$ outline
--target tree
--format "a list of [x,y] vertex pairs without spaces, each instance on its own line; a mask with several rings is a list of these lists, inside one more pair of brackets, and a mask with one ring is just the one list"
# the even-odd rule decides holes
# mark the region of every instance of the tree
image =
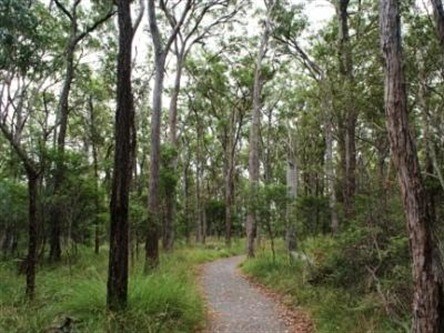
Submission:
[[[61,192],[65,175],[64,157],[66,136],[68,127],[69,105],[69,97],[75,72],[75,51],[80,42],[115,14],[111,6],[105,14],[95,20],[92,24],[88,25],[82,30],[79,26],[78,18],[79,6],[82,1],[76,0],[69,10],[58,0],[54,0],[57,7],[67,18],[69,22],[69,36],[65,46],[65,55],[64,62],[65,72],[63,85],[58,101],[54,139],[56,146],[57,155],[53,183],[53,189],[54,203],[51,208],[50,213],[50,223],[51,229],[49,257],[51,261],[60,261],[62,251],[60,241],[62,223],[61,223],[62,209],[57,197]],[[57,127],[59,127],[58,134],[57,134]]]
[[[217,27],[225,24],[234,18],[237,13],[243,8],[245,1],[234,3],[228,0],[208,0],[200,3],[194,2],[189,15],[180,29],[174,42],[174,53],[176,60],[175,78],[172,93],[170,99],[169,111],[168,115],[169,131],[168,143],[175,149],[179,150],[179,145],[177,134],[178,102],[181,86],[181,82],[184,65],[188,55],[195,44],[202,43],[212,35]],[[164,222],[163,245],[166,250],[171,250],[174,242],[174,227],[176,192],[173,187],[173,193],[165,198],[166,202],[166,209]],[[177,21],[165,5],[161,8],[165,12],[172,29]],[[178,153],[176,157],[172,159],[168,167],[172,172],[176,172],[178,161]],[[203,23],[211,17],[210,23]],[[227,212],[229,217],[230,208]]]
[[[42,237],[41,190],[43,172],[46,166],[45,156],[45,146],[52,129],[48,124],[49,116],[46,108],[47,104],[46,95],[50,85],[44,80],[49,74],[49,69],[55,65],[53,56],[54,46],[57,42],[58,31],[46,9],[41,3],[34,3],[30,4],[26,1],[16,1],[12,2],[1,2],[0,7],[0,20],[5,28],[0,38],[0,77],[1,81],[0,100],[0,130],[21,163],[27,180],[28,192],[28,253],[24,263],[26,275],[26,296],[32,300],[35,295],[35,281],[38,259],[38,252]],[[40,29],[36,30],[35,27],[41,20]]]
[[127,303],[128,261],[128,241],[129,227],[128,216],[129,194],[132,171],[134,136],[134,104],[131,85],[131,54],[134,31],[131,19],[130,0],[118,0],[118,11],[119,43],[117,74],[117,105],[115,127],[115,142],[114,165],[110,206],[111,227],[110,232],[110,248],[107,293],[107,307],[111,310],[119,310],[125,308]]
[[[152,104],[151,129],[150,164],[148,210],[149,218],[145,248],[146,252],[146,269],[157,266],[159,260],[158,239],[158,231],[160,219],[159,214],[160,209],[159,205],[160,153],[160,136],[163,88],[164,83],[165,65],[166,58],[171,47],[188,13],[191,8],[192,0],[187,0],[184,6],[181,14],[165,42],[161,39],[161,34],[159,30],[158,19],[156,15],[156,5],[154,0],[148,0],[148,14],[150,31],[154,47],[155,69],[155,79]],[[165,6],[164,0],[160,5]]]
[[339,43],[338,53],[339,59],[339,70],[342,83],[341,89],[344,96],[343,106],[344,110],[341,117],[342,122],[340,130],[340,148],[343,178],[343,194],[344,210],[346,218],[351,218],[353,214],[353,200],[356,190],[356,151],[355,136],[357,117],[357,110],[354,104],[353,90],[354,88],[353,65],[349,28],[349,14],[348,10],[349,4],[349,0],[336,0],[336,9],[339,27],[339,35],[338,33]]
[[413,263],[414,296],[413,301],[413,323],[412,332],[425,333],[441,332],[443,328],[441,280],[433,264],[433,242],[431,229],[433,222],[429,211],[414,139],[409,129],[407,103],[407,97],[404,78],[402,48],[401,43],[399,5],[397,0],[380,0],[380,9],[381,46],[385,61],[385,99],[386,121],[390,144],[401,190],[406,217]]
[[[264,23],[264,28],[260,43],[259,49],[257,55],[255,68],[253,94],[253,104],[251,125],[249,141],[249,171],[251,196],[254,199],[254,198],[259,182],[259,138],[261,111],[261,94],[263,86],[262,63],[265,57],[267,51],[269,39],[271,32],[271,13],[275,4],[275,1],[265,1],[267,12],[267,16]],[[254,204],[252,202],[249,206],[246,223],[247,245],[247,253],[248,257],[254,257],[254,243],[256,223],[256,216]]]

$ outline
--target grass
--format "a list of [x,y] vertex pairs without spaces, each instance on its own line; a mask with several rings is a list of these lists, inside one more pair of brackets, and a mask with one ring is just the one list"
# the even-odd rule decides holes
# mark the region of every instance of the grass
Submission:
[[[317,333],[330,333],[334,332],[345,333],[386,332],[405,332],[408,327],[407,323],[404,328],[391,322],[386,313],[377,294],[371,292],[364,294],[354,294],[352,291],[326,284],[313,284],[309,282],[309,272],[311,263],[302,259],[292,263],[283,248],[283,244],[280,244],[275,261],[269,251],[259,251],[254,259],[250,259],[243,263],[242,269],[245,273],[270,288],[282,294],[286,295],[285,299],[288,304],[294,306],[300,306],[308,311],[312,315]],[[310,256],[311,252],[306,254]]]
[[31,303],[27,302],[24,296],[24,276],[17,276],[14,264],[10,262],[0,262],[0,332],[41,332],[66,316],[72,317],[79,321],[75,329],[81,332],[193,332],[202,327],[205,321],[205,308],[196,281],[197,265],[222,257],[226,257],[243,252],[243,245],[240,241],[233,244],[229,250],[220,243],[213,241],[204,246],[180,246],[173,254],[162,254],[160,266],[148,275],[143,274],[143,259],[132,263],[129,286],[129,306],[125,312],[118,314],[110,313],[105,309],[107,266],[107,252],[104,248],[98,256],[93,254],[91,249],[81,249],[79,255],[72,265],[44,266],[39,269],[37,280],[37,299]]

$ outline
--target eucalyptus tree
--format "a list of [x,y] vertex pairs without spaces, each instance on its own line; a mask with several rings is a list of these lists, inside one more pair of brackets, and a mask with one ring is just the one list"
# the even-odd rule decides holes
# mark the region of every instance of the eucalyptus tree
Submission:
[[339,142],[340,146],[341,163],[343,187],[343,192],[344,212],[347,219],[353,217],[353,200],[356,190],[356,148],[355,135],[358,112],[354,99],[354,89],[353,58],[352,49],[350,39],[349,14],[349,0],[335,0],[336,13],[338,21],[338,46],[339,72],[342,84],[341,88],[343,96],[343,111],[340,118],[340,138]]
[[443,328],[442,307],[442,281],[438,275],[439,273],[434,267],[432,226],[434,222],[429,211],[416,148],[415,140],[409,129],[407,95],[404,82],[403,59],[401,40],[401,28],[399,10],[399,4],[397,0],[380,0],[380,7],[381,47],[385,62],[385,106],[389,139],[395,167],[396,167],[404,206],[412,256],[412,269],[414,286],[413,309],[412,317],[413,319],[412,332],[441,332]]
[[[265,0],[264,2],[266,7],[266,17],[264,20],[264,25],[256,60],[254,77],[253,94],[253,106],[251,116],[251,124],[249,140],[249,169],[251,197],[253,201],[259,182],[259,138],[261,111],[261,94],[263,86],[262,66],[268,47],[269,40],[271,32],[271,18],[273,7],[275,6],[275,2],[271,0],[269,1]],[[253,202],[249,205],[246,223],[247,245],[247,253],[248,257],[254,257],[254,243],[256,223],[256,214]]]
[[69,32],[65,43],[64,56],[64,72],[63,82],[58,102],[56,117],[56,123],[54,136],[55,148],[57,152],[53,183],[53,191],[54,203],[51,208],[50,213],[50,224],[51,228],[49,257],[51,261],[60,261],[62,250],[60,240],[62,224],[61,217],[63,216],[61,206],[57,198],[62,190],[65,173],[64,158],[65,146],[68,124],[68,118],[70,110],[69,105],[69,97],[75,74],[75,53],[78,46],[83,40],[101,25],[114,15],[114,10],[111,3],[104,8],[95,8],[98,6],[92,6],[95,10],[99,9],[99,15],[94,16],[91,22],[82,22],[81,11],[81,0],[75,0],[69,3],[58,0],[54,0],[56,7],[66,18],[68,22]]
[[[208,39],[215,36],[219,30],[223,30],[224,26],[232,22],[238,13],[242,11],[248,1],[233,2],[228,0],[208,0],[210,1],[194,2],[188,17],[178,32],[177,37],[174,41],[174,47],[173,52],[176,59],[174,84],[171,92],[168,119],[169,127],[169,133],[168,142],[171,147],[177,150],[179,142],[177,136],[178,99],[180,94],[182,74],[187,57],[195,44],[204,43]],[[174,204],[176,199],[174,190],[173,194],[166,197],[166,210],[164,222],[163,245],[165,249],[170,250],[172,249],[174,238],[174,227],[175,211]],[[172,28],[176,25],[176,20],[168,11],[166,6],[162,6]],[[174,173],[176,170],[178,154],[172,159],[169,167]]]
[[251,68],[252,59],[249,55],[243,56],[239,54],[239,47],[245,40],[236,41],[227,49],[222,52],[203,52],[200,58],[194,58],[188,64],[187,70],[192,80],[191,88],[193,92],[193,97],[196,101],[193,106],[201,116],[205,115],[211,119],[211,128],[214,132],[213,136],[218,141],[217,151],[223,158],[223,177],[225,220],[225,239],[227,244],[231,244],[233,218],[235,207],[234,197],[236,184],[234,179],[236,168],[239,158],[239,145],[243,137],[242,131],[247,119],[246,112],[251,109],[251,103],[253,75]]
[[110,210],[110,247],[107,292],[107,307],[111,310],[121,310],[127,306],[128,271],[129,229],[128,213],[129,205],[129,195],[133,163],[134,159],[135,133],[134,119],[135,115],[131,78],[132,66],[132,43],[134,35],[143,14],[143,7],[142,5],[134,28],[132,24],[130,0],[119,0],[117,4],[118,12],[119,40],[119,48],[117,60],[117,105],[115,127],[114,167],[113,171]]
[[[148,7],[147,5],[150,32],[152,39],[154,48],[155,70],[155,76],[152,105],[151,125],[150,166],[148,209],[149,218],[145,248],[146,252],[146,269],[157,266],[159,260],[158,239],[158,225],[160,220],[159,211],[159,191],[160,147],[160,138],[162,99],[164,85],[165,67],[166,58],[177,35],[192,7],[193,1],[187,0],[178,5],[182,8],[179,18],[173,18],[176,22],[173,28],[169,33],[166,39],[162,38],[158,20],[156,4],[154,0],[148,0]],[[166,14],[166,4],[163,0],[159,3]]]
[[[52,82],[47,78],[52,69],[56,67],[55,56],[58,50],[60,31],[56,22],[51,16],[43,4],[39,2],[30,3],[26,1],[9,1],[0,3],[0,20],[3,31],[0,37],[0,130],[12,149],[18,157],[22,165],[27,179],[28,191],[28,217],[29,221],[28,236],[28,253],[24,265],[26,273],[26,295],[33,300],[35,293],[35,280],[38,255],[38,249],[41,244],[42,227],[41,202],[40,192],[43,173],[46,167],[46,146],[52,127],[50,122],[51,92]],[[39,25],[39,29],[34,28]]]
[[[323,128],[325,139],[325,159],[324,163],[327,195],[329,196],[329,204],[331,220],[331,229],[333,234],[337,232],[339,227],[339,220],[336,205],[336,201],[334,162],[334,141],[333,130],[334,124],[332,98],[333,98],[327,73],[327,69],[322,62],[313,58],[300,44],[301,37],[307,25],[307,20],[302,11],[303,7],[295,5],[290,6],[288,2],[279,1],[273,12],[273,38],[276,43],[276,47],[284,54],[296,60],[299,68],[293,70],[303,74],[297,77],[299,81],[303,81],[309,87],[314,83],[318,92],[317,97],[320,101],[319,109],[322,110]],[[297,182],[302,166],[298,166],[298,149],[296,146],[297,141],[289,128],[287,144],[288,148],[288,161],[287,176],[289,196],[294,198],[290,200],[288,213],[293,210],[293,214],[288,214],[287,243],[290,251],[294,248],[296,243],[295,234],[294,209],[290,208],[294,205],[298,185]],[[302,137],[301,142],[311,142]]]
[[[112,122],[113,114],[111,106],[115,89],[114,82],[109,82],[106,75],[100,75],[107,71],[106,67],[97,68],[93,73],[89,67],[81,66],[86,68],[78,69],[77,77],[78,81],[73,90],[71,96],[72,103],[78,106],[77,111],[72,114],[70,129],[69,134],[72,141],[83,143],[82,155],[88,166],[87,176],[91,183],[94,194],[93,204],[94,209],[89,220],[93,225],[94,234],[93,239],[95,253],[98,254],[103,236],[104,224],[104,218],[106,210],[104,204],[109,191],[106,188],[107,177],[102,177],[101,174],[108,174],[108,166],[112,164],[108,151],[113,147],[113,131]],[[72,173],[77,172],[76,169],[69,172],[67,179],[72,178]],[[108,50],[115,56],[116,54],[111,45]],[[64,186],[63,193],[67,193],[67,186]],[[73,195],[69,195],[66,201],[69,201]],[[115,72],[115,68],[111,69]],[[73,221],[77,223],[81,221]]]

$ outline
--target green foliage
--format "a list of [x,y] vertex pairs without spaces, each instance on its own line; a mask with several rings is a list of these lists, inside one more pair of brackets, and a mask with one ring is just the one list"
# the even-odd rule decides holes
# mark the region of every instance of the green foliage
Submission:
[[0,182],[0,224],[1,244],[4,257],[9,254],[13,255],[17,255],[17,251],[21,249],[25,245],[19,239],[25,239],[25,237],[20,237],[23,230],[26,230],[28,214],[27,187],[23,181],[15,181],[7,179],[2,179]]
[[321,233],[325,233],[329,231],[330,223],[330,213],[328,203],[328,198],[320,196],[298,196],[296,203],[296,218],[300,226],[299,231],[302,236],[309,235],[315,235]]
[[[395,323],[385,312],[384,305],[376,291],[365,294],[359,294],[331,284],[319,284],[313,285],[310,281],[312,269],[329,260],[330,251],[335,252],[338,247],[336,240],[329,237],[318,236],[307,241],[301,247],[306,249],[297,261],[290,261],[281,244],[281,249],[274,260],[269,252],[260,252],[256,258],[246,261],[242,267],[243,271],[269,287],[285,295],[285,301],[291,306],[302,307],[310,312],[315,323],[316,331],[321,333],[340,332],[404,332],[409,322],[404,316],[402,321]],[[341,269],[336,265],[334,269]]]
[[225,202],[218,200],[214,199],[207,202],[205,209],[206,209],[206,215],[208,223],[208,229],[210,233],[216,235],[223,235],[225,230]]
[[39,1],[30,2],[25,0],[2,0],[0,4],[0,69],[5,69],[10,70],[15,68],[22,73],[26,72],[31,68],[38,68],[46,65],[47,59],[42,59],[42,53],[48,51],[55,46],[57,46],[57,38],[60,37],[60,31],[56,20],[52,17],[44,4]]
[[177,150],[173,147],[167,144],[163,144],[161,148],[161,159],[160,180],[160,185],[161,191],[165,198],[174,195],[179,178],[179,174],[173,166],[172,163],[177,157]]

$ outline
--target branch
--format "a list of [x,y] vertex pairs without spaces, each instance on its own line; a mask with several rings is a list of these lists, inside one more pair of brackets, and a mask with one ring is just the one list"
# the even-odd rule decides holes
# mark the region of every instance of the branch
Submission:
[[71,22],[74,20],[72,15],[71,14],[59,1],[60,0],[54,0],[54,2],[59,9],[68,17]]
[[143,17],[144,12],[145,8],[145,2],[144,0],[140,0],[140,10],[138,15],[135,21],[135,23],[133,29],[133,37],[132,35],[133,39],[135,34],[138,29],[140,24]]
[[38,169],[35,162],[28,156],[23,148],[19,143],[15,141],[13,135],[7,128],[5,123],[0,122],[0,129],[3,133],[5,137],[9,142],[13,148],[16,153],[22,161],[28,173],[38,173]]
[[302,48],[300,48],[297,42],[297,41],[289,39],[289,38],[286,39],[282,37],[276,35],[272,36],[279,42],[282,44],[287,46],[287,48],[292,47],[293,47],[296,53],[296,56],[298,56],[304,66],[309,70],[313,77],[317,80],[324,75],[324,74],[321,68],[312,60],[310,58],[305,52]]
[[116,14],[116,11],[111,8],[110,7],[110,11],[91,25],[92,26],[89,26],[81,33],[74,39],[74,44],[76,44],[79,42],[89,34],[109,19]]
[[[160,0],[160,7],[161,9],[165,14],[172,28],[176,27],[177,21],[174,16],[170,12],[167,5],[168,1]],[[173,8],[175,7],[174,5]]]
[[169,50],[172,44],[178,33],[184,22],[187,15],[191,8],[192,2],[192,0],[187,0],[183,13],[173,30],[166,44],[164,50],[166,54]]
[[162,45],[159,31],[157,21],[155,4],[154,0],[148,0],[148,12],[149,26],[151,34],[151,35],[156,53],[161,53],[162,51]]

